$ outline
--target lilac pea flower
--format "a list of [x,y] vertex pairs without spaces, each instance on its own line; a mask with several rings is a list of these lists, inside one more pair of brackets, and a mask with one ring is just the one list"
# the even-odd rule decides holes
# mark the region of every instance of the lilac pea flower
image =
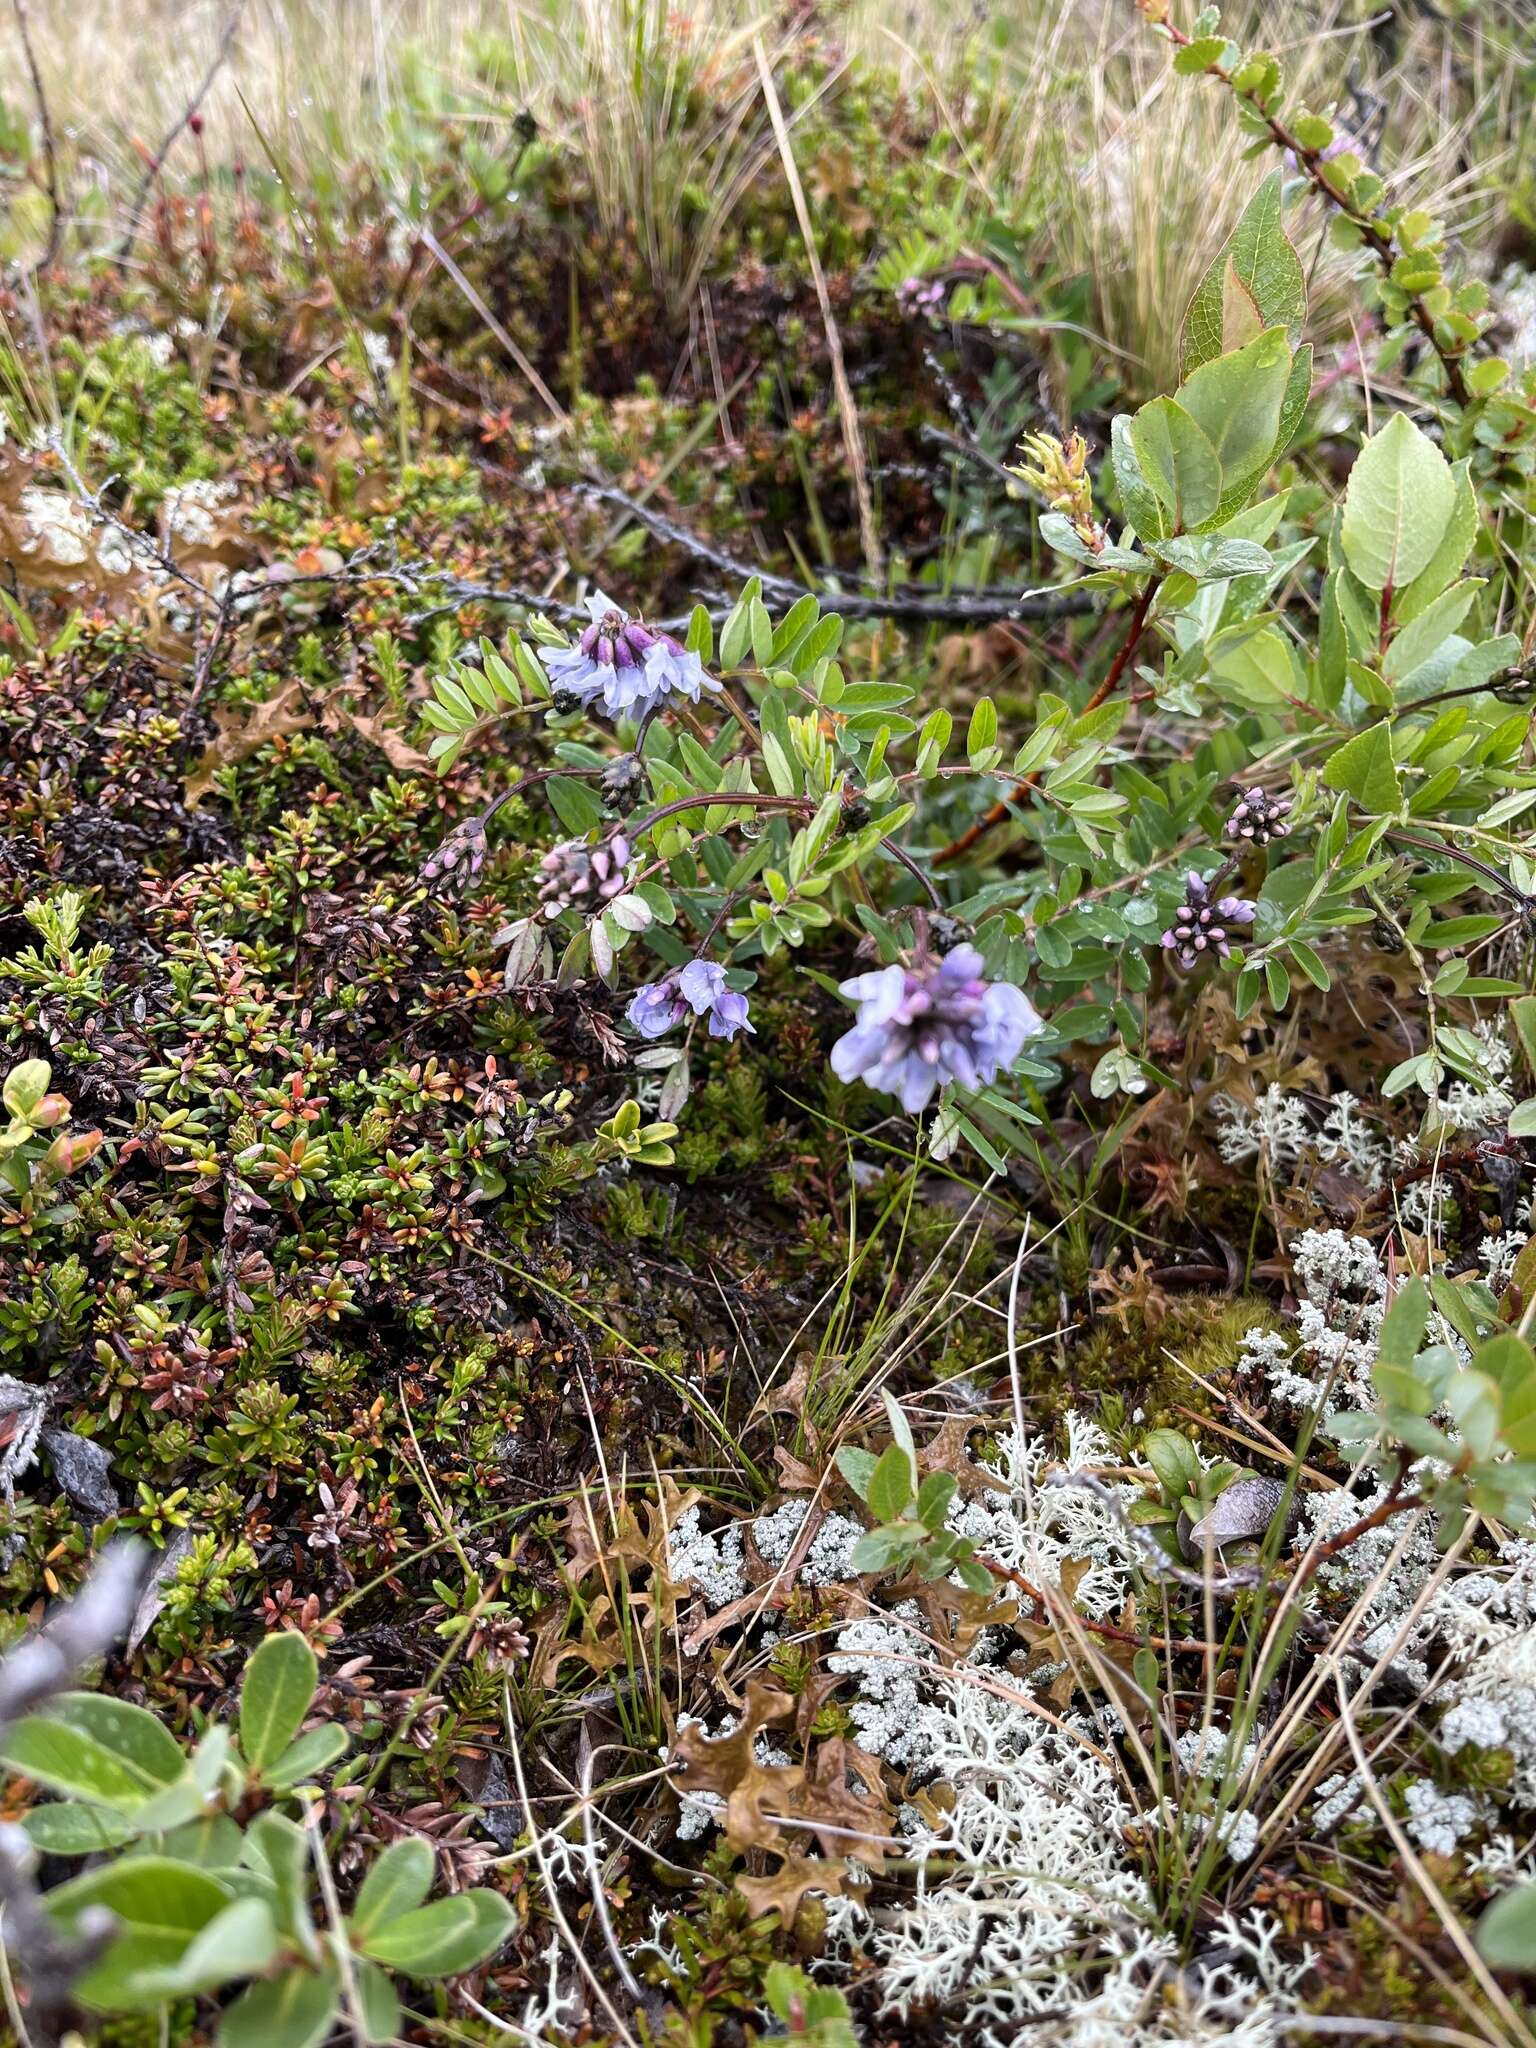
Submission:
[[672,636],[659,634],[646,654],[645,671],[653,696],[681,696],[697,706],[704,690],[719,690],[720,684],[705,671],[699,654],[686,648]]
[[716,998],[710,1008],[708,1029],[711,1036],[730,1041],[743,1029],[750,1035],[755,1035],[755,1028],[749,1020],[748,1000],[745,994],[727,989]]
[[631,1000],[626,1011],[627,1022],[646,1040],[659,1039],[688,1015],[688,1005],[678,994],[675,977],[669,976],[658,982],[641,987]]
[[898,963],[841,983],[841,993],[859,1004],[855,1025],[833,1045],[832,1069],[844,1082],[860,1078],[877,1091],[896,1096],[909,1114],[923,1110],[938,1088],[952,1081],[969,1088],[986,1085],[1014,1063],[1028,1038],[1042,1030],[1042,1019],[1022,991],[1012,983],[986,980],[982,958],[976,948],[961,944],[941,958],[920,954],[908,968]]
[[679,970],[671,971],[659,981],[639,989],[625,1012],[630,1023],[644,1038],[658,1038],[691,1015],[707,1019],[710,1036],[730,1041],[743,1029],[755,1036],[755,1027],[749,1022],[747,997],[727,987],[724,970],[715,963],[698,958]]
[[755,1036],[755,1030],[748,1019],[748,1004],[745,996],[727,987],[724,970],[714,962],[696,959],[682,969],[678,978],[678,987],[697,1017],[708,1017],[710,1035],[729,1041],[742,1029]]
[[698,704],[704,691],[721,687],[705,670],[699,655],[686,649],[681,641],[624,612],[606,595],[597,591],[585,602],[590,623],[573,646],[546,650],[542,659],[555,690],[588,706],[596,704],[612,719],[629,714],[641,719],[674,695]]
[[679,972],[677,978],[679,990],[688,1002],[695,1015],[704,1015],[726,986],[724,970],[716,963],[697,957]]

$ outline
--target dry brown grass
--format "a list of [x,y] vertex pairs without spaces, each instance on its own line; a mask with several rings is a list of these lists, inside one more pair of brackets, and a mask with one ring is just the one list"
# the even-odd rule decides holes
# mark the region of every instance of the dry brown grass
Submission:
[[[669,8],[663,0],[245,0],[234,45],[205,102],[205,148],[213,162],[274,154],[321,181],[365,160],[404,192],[426,146],[426,125],[449,112],[499,131],[523,107],[584,158],[606,225],[632,232],[674,317],[691,305],[721,233],[753,179],[782,174],[750,54],[754,34],[783,55],[786,11],[742,0]],[[1142,364],[1134,381],[1150,392],[1172,384],[1181,309],[1261,172],[1245,155],[1228,96],[1212,83],[1176,78],[1130,0],[1010,0],[1005,41],[989,11],[940,0],[860,0],[818,24],[824,44],[890,67],[950,132],[957,202],[978,214],[1044,215],[1043,249],[1057,267],[1094,276],[1096,327]],[[1230,33],[1268,40],[1305,99],[1327,106],[1354,80],[1386,108],[1376,156],[1395,190],[1431,201],[1466,228],[1532,120],[1505,42],[1502,0],[1453,21],[1427,14],[1401,18],[1386,44],[1359,0],[1246,0],[1225,10]],[[185,110],[225,32],[235,0],[79,0],[32,10],[34,46],[61,148],[76,160],[67,186],[73,206],[111,218],[141,185],[144,161]],[[1351,312],[1317,222],[1303,239],[1312,278],[1314,332],[1345,333]],[[14,16],[0,9],[0,47],[23,80]]]

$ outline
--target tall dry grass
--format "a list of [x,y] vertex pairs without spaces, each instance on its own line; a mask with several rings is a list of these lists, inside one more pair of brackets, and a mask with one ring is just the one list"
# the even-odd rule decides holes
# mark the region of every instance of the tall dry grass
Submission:
[[[857,0],[813,14],[741,0],[245,0],[235,37],[204,104],[203,147],[215,163],[274,152],[321,193],[350,166],[367,162],[404,194],[428,149],[433,125],[450,115],[494,135],[524,108],[584,161],[605,226],[633,235],[673,316],[691,304],[723,230],[753,180],[782,175],[750,53],[756,35],[781,60],[797,34],[813,33],[848,65],[877,62],[936,117],[955,204],[969,215],[1041,220],[1041,261],[1093,277],[1096,327],[1139,363],[1132,382],[1154,391],[1174,381],[1179,319],[1191,291],[1257,180],[1226,94],[1209,82],[1176,78],[1130,0]],[[1301,94],[1318,108],[1342,99],[1347,121],[1379,105],[1371,152],[1396,191],[1435,205],[1469,231],[1505,165],[1527,147],[1534,114],[1509,42],[1518,0],[1493,0],[1460,16],[1399,10],[1390,23],[1360,0],[1242,0],[1225,11],[1229,33],[1276,49]],[[108,217],[142,187],[144,162],[183,113],[224,38],[235,0],[59,0],[30,10],[35,53],[77,208]],[[1313,274],[1314,326],[1344,332],[1352,311],[1319,233],[1302,250]],[[0,42],[15,103],[27,97],[14,13],[0,8]],[[185,169],[189,142],[183,135],[171,168]],[[889,222],[892,238],[920,222]]]

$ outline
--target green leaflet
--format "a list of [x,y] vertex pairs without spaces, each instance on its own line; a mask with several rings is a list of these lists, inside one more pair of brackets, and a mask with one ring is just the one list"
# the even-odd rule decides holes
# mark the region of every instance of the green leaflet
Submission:
[[1386,678],[1394,682],[1410,676],[1424,662],[1459,628],[1482,585],[1481,579],[1466,579],[1442,592],[1394,636],[1388,649],[1383,667]]
[[1224,503],[1233,502],[1254,486],[1269,464],[1279,435],[1282,408],[1293,372],[1293,359],[1284,328],[1274,327],[1236,351],[1211,360],[1197,369],[1178,391],[1177,401],[1205,433],[1214,449],[1222,474]]
[[1328,787],[1348,793],[1362,809],[1379,815],[1397,811],[1402,805],[1403,793],[1392,751],[1389,723],[1384,720],[1349,740],[1329,757],[1323,767],[1322,778]]
[[1129,432],[1141,474],[1169,516],[1168,533],[1182,533],[1197,528],[1215,514],[1222,496],[1222,467],[1209,437],[1178,401],[1163,396],[1142,407],[1132,419]]
[[1415,620],[1452,583],[1464,565],[1477,537],[1479,512],[1470,477],[1470,462],[1464,461],[1455,465],[1452,472],[1455,492],[1451,513],[1439,542],[1426,567],[1396,596],[1393,607],[1394,619],[1403,627]]

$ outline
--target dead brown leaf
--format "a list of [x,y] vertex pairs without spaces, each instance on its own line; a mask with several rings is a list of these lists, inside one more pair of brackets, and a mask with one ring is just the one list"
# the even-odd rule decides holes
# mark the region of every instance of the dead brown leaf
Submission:
[[294,678],[258,705],[215,710],[214,717],[218,737],[208,743],[197,765],[184,780],[184,802],[191,810],[213,789],[215,776],[224,768],[244,761],[272,741],[306,729],[316,721],[305,700],[302,682]]
[[792,1926],[807,1891],[835,1894],[841,1891],[847,1867],[845,1861],[807,1857],[792,1853],[786,1855],[778,1870],[767,1877],[737,1876],[736,1885],[755,1917],[777,1909],[786,1928]]
[[340,714],[343,721],[384,755],[392,767],[405,774],[420,774],[428,771],[432,765],[427,754],[410,743],[399,728],[386,725],[382,719],[345,709]]

